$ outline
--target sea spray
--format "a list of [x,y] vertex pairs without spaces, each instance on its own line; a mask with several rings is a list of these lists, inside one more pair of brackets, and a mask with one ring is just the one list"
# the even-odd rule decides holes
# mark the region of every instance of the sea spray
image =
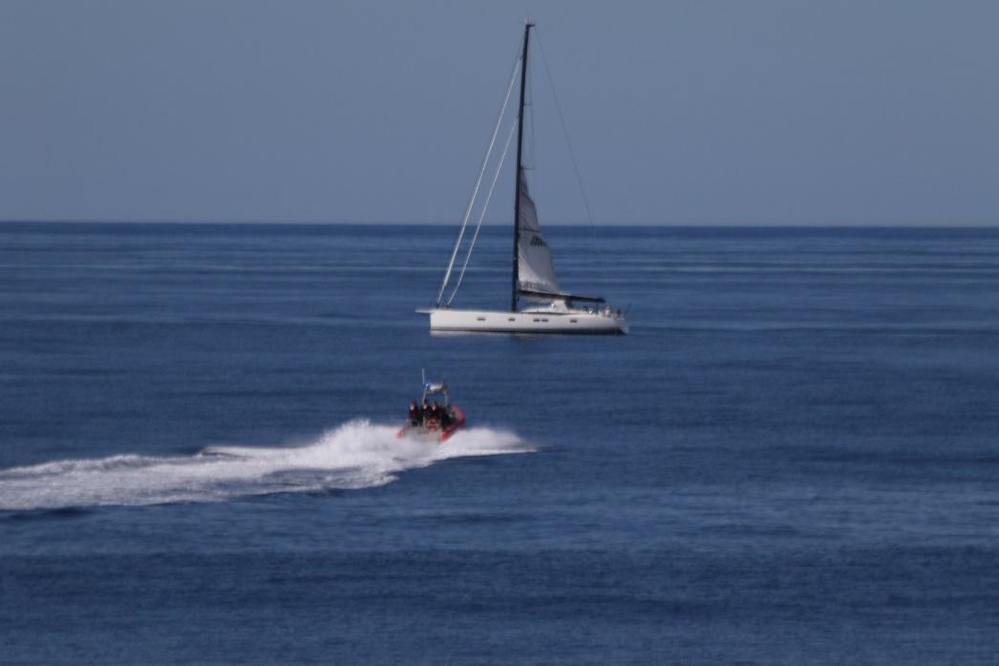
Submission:
[[262,447],[231,445],[214,445],[188,456],[143,456],[126,454],[91,460],[66,460],[0,470],[0,510],[28,510],[110,505],[145,505],[181,502],[208,502],[286,492],[316,492],[374,487],[394,481],[403,471],[427,466],[448,458],[493,455],[530,451],[534,448],[511,432],[481,428],[463,430],[444,445],[430,439],[397,438],[395,426],[373,424],[365,420],[354,420],[323,433],[316,440],[301,446]]

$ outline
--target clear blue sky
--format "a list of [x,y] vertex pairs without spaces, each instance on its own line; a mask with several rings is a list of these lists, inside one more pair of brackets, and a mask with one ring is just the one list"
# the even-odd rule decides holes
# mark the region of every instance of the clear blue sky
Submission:
[[[596,224],[999,224],[999,3],[992,0],[650,0],[632,1],[186,0],[0,0],[0,220],[116,220],[406,222],[457,224],[473,182],[528,15],[535,21]],[[543,223],[586,222],[570,163],[539,141],[535,191]],[[496,222],[509,214],[505,189],[492,210]],[[538,120],[538,134],[561,137],[561,129]]]

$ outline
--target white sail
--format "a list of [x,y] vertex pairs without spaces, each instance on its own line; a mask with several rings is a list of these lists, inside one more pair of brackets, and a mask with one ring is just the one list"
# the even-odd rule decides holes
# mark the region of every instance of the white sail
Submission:
[[535,205],[529,193],[523,169],[519,171],[519,218],[517,222],[519,227],[518,244],[518,289],[523,292],[539,292],[547,294],[559,294],[560,290],[555,274],[550,247],[544,239],[540,229]]

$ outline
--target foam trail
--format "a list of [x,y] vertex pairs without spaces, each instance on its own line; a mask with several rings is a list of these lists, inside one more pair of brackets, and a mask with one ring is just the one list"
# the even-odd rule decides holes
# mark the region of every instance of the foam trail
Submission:
[[120,455],[94,460],[68,460],[0,470],[0,510],[29,510],[111,505],[144,505],[183,502],[223,501],[235,498],[283,492],[311,492],[372,487],[389,483],[402,471],[423,467],[448,458],[533,451],[533,447],[509,432],[480,428],[459,431],[444,446],[431,439],[397,439],[395,426],[374,425],[360,419],[326,432],[316,441],[300,447],[211,446],[192,456],[157,457],[133,455]]

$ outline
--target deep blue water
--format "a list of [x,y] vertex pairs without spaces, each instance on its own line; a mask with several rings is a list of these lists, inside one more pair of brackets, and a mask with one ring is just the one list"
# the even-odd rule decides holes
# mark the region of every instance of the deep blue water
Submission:
[[[584,292],[601,292],[629,312],[632,335],[619,338],[431,336],[422,314],[437,289],[454,230],[434,227],[0,224],[0,664],[659,664],[997,664],[999,651],[999,229],[549,229],[561,282]],[[421,368],[446,377],[470,427],[442,447],[397,440],[393,433],[419,386]],[[488,229],[459,301],[463,306],[505,306],[509,241],[504,230]]]

